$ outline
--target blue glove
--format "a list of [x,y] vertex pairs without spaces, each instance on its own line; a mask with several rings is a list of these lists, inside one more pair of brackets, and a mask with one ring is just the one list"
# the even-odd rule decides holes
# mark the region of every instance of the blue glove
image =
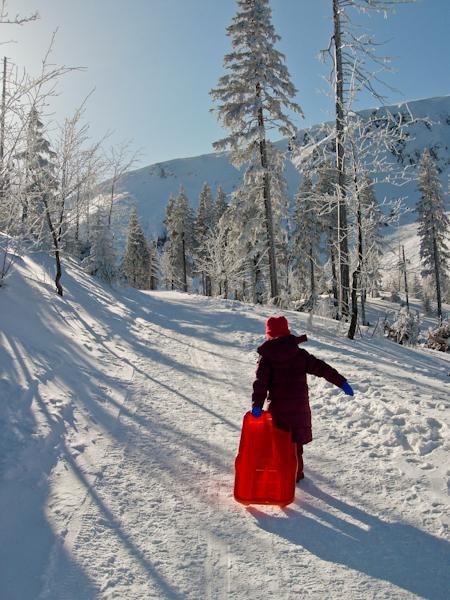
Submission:
[[262,409],[258,406],[254,406],[252,409],[251,414],[255,417],[261,417],[262,413]]
[[349,383],[346,380],[341,386],[341,388],[345,393],[346,394],[350,396],[353,396],[354,394],[353,390]]

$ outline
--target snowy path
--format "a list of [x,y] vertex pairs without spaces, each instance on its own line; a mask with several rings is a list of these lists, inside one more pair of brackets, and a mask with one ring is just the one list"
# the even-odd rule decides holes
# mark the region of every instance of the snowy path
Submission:
[[[389,408],[392,385],[383,384],[378,374],[360,379],[369,356],[360,355],[358,369],[345,370],[361,394],[357,405],[324,382],[313,382],[318,397],[313,402],[315,413],[322,415],[316,426],[318,439],[306,452],[308,480],[299,487],[296,503],[287,509],[261,508],[243,509],[232,500],[233,462],[238,442],[240,424],[254,370],[254,358],[250,352],[252,335],[236,344],[236,332],[244,332],[243,323],[248,317],[199,299],[173,295],[156,295],[133,325],[143,347],[141,355],[134,356],[124,340],[113,349],[134,372],[113,438],[109,439],[95,485],[89,485],[88,497],[68,528],[67,543],[75,563],[85,574],[90,585],[80,590],[74,572],[55,569],[43,598],[190,598],[195,599],[322,598],[328,595],[350,597],[446,597],[445,547],[439,541],[415,526],[397,520],[401,513],[414,518],[413,503],[420,489],[420,479],[411,483],[410,493],[405,498],[403,486],[398,490],[398,471],[388,459],[393,443],[379,434],[388,411],[395,413],[400,424],[405,420],[402,401]],[[379,381],[377,406],[363,394]],[[354,446],[368,445],[377,434],[379,445],[361,455]],[[263,325],[253,317],[249,327],[256,332]],[[434,513],[441,513],[444,507],[435,502]],[[411,389],[398,389],[404,397]]]
[[89,360],[79,364],[70,405],[66,405],[59,457],[49,476],[45,514],[55,536],[43,570],[38,600],[148,599],[225,600],[284,600],[336,598],[425,598],[443,600],[449,597],[450,571],[448,489],[448,408],[449,404],[448,357],[398,347],[382,340],[336,340],[335,324],[317,318],[310,333],[304,315],[288,314],[294,329],[311,335],[307,349],[335,365],[354,385],[357,395],[352,400],[322,380],[311,380],[315,441],[305,450],[306,478],[299,486],[295,503],[285,509],[239,506],[232,498],[234,459],[239,440],[241,421],[248,404],[255,365],[254,347],[262,340],[265,310],[175,293],[143,293],[128,291],[116,298],[98,295],[103,309],[84,303],[72,309],[69,301],[57,310],[71,333],[72,342],[89,354]]

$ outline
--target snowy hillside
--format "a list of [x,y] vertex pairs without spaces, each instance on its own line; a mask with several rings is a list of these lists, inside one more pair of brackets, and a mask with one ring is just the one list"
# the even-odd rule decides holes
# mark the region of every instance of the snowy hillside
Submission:
[[[124,204],[136,203],[144,226],[148,232],[156,232],[160,231],[169,194],[177,194],[181,184],[185,187],[188,196],[193,206],[197,206],[199,193],[204,182],[208,182],[214,190],[220,184],[227,193],[231,193],[240,183],[240,172],[230,165],[228,153],[214,153],[197,157],[174,160],[145,167],[128,173],[122,182],[122,190],[130,195]],[[446,96],[415,101],[387,107],[393,115],[401,114],[403,120],[413,117],[417,119],[428,119],[430,123],[418,122],[408,127],[409,140],[398,150],[399,154],[396,159],[403,166],[410,165],[414,174],[414,167],[424,148],[429,147],[435,153],[445,189],[450,171],[450,96]],[[413,208],[417,200],[416,182],[412,182],[400,188],[381,184],[378,189],[378,199],[404,197],[406,205]],[[289,160],[285,172],[291,198],[298,187],[300,176]],[[410,222],[415,218],[412,214],[404,218],[404,222]],[[309,130],[299,132],[300,141]],[[367,110],[360,113],[369,116],[374,112]],[[379,109],[378,114],[382,115],[384,109]],[[285,142],[280,142],[280,146],[286,146]]]
[[[264,320],[273,309],[171,292],[114,291],[97,283],[69,262],[64,276],[65,298],[53,292],[52,263],[37,255],[20,258],[6,286],[0,289],[0,598],[7,600],[207,600],[279,600],[339,598],[447,599],[450,586],[449,439],[450,355],[403,347],[368,334],[352,342],[341,335],[336,322],[317,317],[309,324],[305,314],[286,312],[293,330],[309,334],[306,349],[331,363],[347,377],[357,393],[352,399],[322,380],[309,379],[315,441],[305,448],[305,480],[298,485],[295,502],[284,509],[265,507],[244,508],[233,501],[233,471],[243,413],[248,409],[256,357],[254,349],[263,340]],[[369,307],[371,320],[389,304],[381,300]]]
[[[415,275],[421,277],[422,265],[420,254],[420,239],[417,232],[418,228],[417,223],[407,223],[394,229],[385,239],[385,251],[382,258],[382,266],[385,286],[392,277],[397,277],[399,270],[398,266],[401,247],[404,246],[407,265],[407,271],[410,278]],[[447,241],[448,246],[450,249],[450,234]],[[450,220],[450,212],[447,213]],[[402,282],[401,288],[404,288]]]

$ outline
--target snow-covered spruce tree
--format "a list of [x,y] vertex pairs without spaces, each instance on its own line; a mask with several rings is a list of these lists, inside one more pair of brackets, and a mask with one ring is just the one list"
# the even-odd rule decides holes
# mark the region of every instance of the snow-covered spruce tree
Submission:
[[[216,198],[212,202],[212,217],[209,221],[210,225],[204,229],[204,235],[199,236],[198,227],[195,236],[195,243],[197,247],[195,254],[195,263],[196,271],[202,274],[202,279],[207,285],[209,294],[218,294],[227,298],[229,291],[229,283],[235,270],[232,266],[235,259],[229,240],[230,224],[230,209],[224,192],[220,184],[216,191]],[[207,214],[208,210],[202,211],[198,210]],[[198,242],[201,237],[201,244]]]
[[425,294],[422,299],[422,309],[423,311],[426,316],[435,316],[431,303],[431,301],[430,296]]
[[293,228],[291,241],[294,259],[293,264],[294,277],[298,280],[298,291],[309,293],[308,307],[313,310],[317,293],[316,286],[316,272],[319,261],[321,234],[323,230],[317,212],[312,181],[309,177],[305,176],[295,197],[295,211],[293,217]]
[[89,255],[83,261],[83,266],[88,273],[99,278],[108,283],[113,283],[117,275],[117,257],[114,242],[114,237],[111,229],[108,224],[108,212],[99,208],[96,213],[94,222],[92,226],[92,241]]
[[450,320],[448,319],[441,323],[438,327],[434,329],[430,329],[427,336],[426,347],[444,352],[450,351]]
[[422,281],[418,277],[417,273],[415,273],[412,281],[411,292],[413,297],[422,300],[424,296],[423,289]]
[[[263,303],[271,299],[269,255],[264,215],[265,210],[262,191],[264,184],[264,175],[258,165],[254,167],[250,165],[244,174],[242,185],[233,193],[231,204],[235,219],[231,226],[229,237],[231,242],[229,246],[241,256],[246,257],[246,269],[242,271],[242,279],[239,295],[241,299],[250,301],[254,303]],[[287,216],[286,184],[282,175],[283,165],[283,156],[271,143],[267,141],[267,153],[273,166],[271,176],[273,185],[272,206],[273,237],[275,245],[275,254],[281,279],[277,301],[280,302],[283,291],[283,274],[286,275],[287,267],[287,242],[284,226]]]
[[149,250],[147,244],[143,231],[139,222],[137,213],[134,207],[131,212],[128,226],[126,246],[122,264],[122,274],[129,286],[139,289],[148,289],[151,271],[150,258]]
[[238,11],[227,31],[232,43],[233,51],[224,57],[224,65],[228,73],[220,78],[218,86],[211,91],[212,98],[218,102],[217,114],[219,119],[230,131],[230,135],[214,144],[215,149],[220,150],[230,148],[232,152],[232,163],[238,167],[245,164],[259,169],[262,174],[262,186],[260,190],[264,208],[264,220],[270,280],[270,296],[275,300],[278,296],[278,285],[275,243],[273,227],[271,178],[272,166],[268,158],[267,145],[267,129],[275,127],[283,136],[292,137],[295,128],[286,114],[286,109],[301,113],[299,106],[292,101],[296,91],[290,80],[289,73],[284,63],[284,56],[273,46],[280,38],[275,32],[271,19],[271,11],[268,0],[237,0]]
[[16,158],[23,166],[23,180],[19,183],[22,212],[22,231],[24,235],[38,243],[43,247],[50,249],[56,263],[55,286],[59,295],[63,296],[63,288],[61,284],[62,271],[61,254],[64,248],[64,239],[70,223],[68,211],[68,200],[73,196],[81,182],[78,173],[80,155],[85,158],[95,152],[96,147],[89,149],[82,148],[86,140],[87,126],[80,123],[82,111],[78,109],[72,118],[68,118],[60,128],[55,144],[56,151],[51,150],[49,141],[45,138],[44,126],[35,107],[30,112],[28,119],[25,150],[17,154]]
[[[215,220],[214,207],[210,185],[205,182],[200,193],[199,202],[197,213],[194,226],[195,260],[196,263],[202,263],[205,255],[205,242],[213,228]],[[201,277],[203,294],[209,296],[212,294],[210,277],[201,269],[197,266],[196,271]]]
[[23,232],[25,236],[31,235],[34,239],[40,238],[44,222],[44,199],[48,201],[57,189],[56,168],[56,153],[51,149],[49,140],[44,136],[44,125],[35,107],[29,113],[28,119],[25,150],[14,157],[23,164],[23,171],[26,179],[21,187],[22,222]]
[[416,345],[420,334],[420,317],[418,312],[414,315],[406,309],[405,306],[395,313],[392,319],[385,319],[383,325],[385,338],[386,337],[402,345]]
[[170,195],[167,203],[164,221],[165,229],[165,237],[163,243],[163,248],[161,256],[161,267],[164,281],[167,289],[175,290],[176,288],[175,281],[177,276],[176,272],[177,264],[177,245],[172,241],[171,232],[173,228],[173,224],[175,205],[175,199],[173,195]]
[[420,256],[423,264],[422,275],[431,277],[435,286],[435,292],[439,319],[442,319],[442,287],[444,282],[448,277],[450,253],[445,241],[450,231],[450,223],[445,211],[442,187],[436,167],[428,149],[425,149],[419,164],[418,185],[420,196],[416,209],[418,214],[418,233],[420,240]]
[[161,278],[160,265],[160,254],[158,250],[158,239],[147,239],[147,245],[149,253],[150,261],[149,286],[149,290],[158,290],[158,284]]
[[225,193],[221,186],[219,185],[216,190],[216,195],[214,205],[214,223],[217,224],[219,223],[220,219],[227,209],[228,205],[227,198]]
[[167,232],[167,240],[165,250],[167,260],[163,261],[170,273],[166,274],[166,279],[170,279],[171,283],[171,289],[180,289],[186,292],[188,291],[188,276],[192,267],[193,239],[193,232],[194,220],[191,208],[187,197],[182,186],[179,193],[175,199],[170,197],[166,211],[165,224]]
[[231,229],[229,234],[230,246],[235,253],[243,257],[245,266],[242,270],[242,277],[239,294],[240,299],[258,304],[262,304],[267,298],[268,292],[266,284],[268,280],[267,275],[268,265],[265,222],[261,219],[261,184],[258,178],[260,171],[249,168],[245,173],[242,184],[232,195],[232,200],[230,206],[235,219],[231,224]]
[[228,298],[230,293],[236,290],[245,274],[247,260],[240,250],[241,246],[236,236],[237,231],[235,227],[236,219],[236,204],[232,203],[225,211],[214,228],[210,230],[204,241],[204,251],[197,266],[214,282],[214,288],[223,298]]
[[365,239],[363,251],[363,263],[361,289],[361,297],[365,300],[368,291],[374,297],[376,297],[381,286],[381,259],[383,251],[382,229],[385,225],[386,221],[375,193],[373,183],[369,177],[363,183],[363,188],[361,192],[362,218],[362,222]]
[[[17,68],[8,68],[8,61],[4,58],[0,119],[0,162],[3,193],[8,189],[0,201],[2,214],[6,209],[7,219],[2,223],[18,249],[24,240],[33,240],[41,244],[54,244],[48,237],[48,215],[44,209],[46,203],[52,196],[55,182],[52,171],[54,158],[39,115],[39,108],[48,105],[48,98],[52,93],[55,80],[72,69],[48,64],[49,51],[42,62],[40,74],[36,77],[31,77],[25,72],[19,72]],[[2,2],[0,8],[0,23],[19,24],[35,19],[36,15],[26,18],[8,19],[7,2]],[[2,261],[7,271],[14,253],[10,253],[7,261]],[[0,278],[5,277],[5,268],[1,267]],[[62,294],[62,287],[56,285],[58,293]],[[59,259],[57,251],[54,252],[57,263]],[[60,274],[56,274],[55,283],[59,280]],[[47,176],[43,173],[47,168]]]

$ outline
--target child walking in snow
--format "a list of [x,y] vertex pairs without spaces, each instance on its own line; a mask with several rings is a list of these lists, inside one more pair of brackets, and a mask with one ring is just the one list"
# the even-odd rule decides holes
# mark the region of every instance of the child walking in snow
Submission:
[[266,340],[257,350],[260,356],[253,388],[252,403],[252,415],[260,418],[265,400],[268,394],[269,409],[275,426],[286,431],[291,431],[293,440],[297,445],[297,454],[298,462],[297,481],[304,479],[303,466],[303,446],[312,441],[311,416],[308,394],[307,374],[312,374],[323,378],[340,388],[348,395],[353,396],[353,390],[344,377],[328,364],[297,346],[300,342],[306,341],[306,336],[297,337],[291,334],[285,316],[269,317],[266,323]]

